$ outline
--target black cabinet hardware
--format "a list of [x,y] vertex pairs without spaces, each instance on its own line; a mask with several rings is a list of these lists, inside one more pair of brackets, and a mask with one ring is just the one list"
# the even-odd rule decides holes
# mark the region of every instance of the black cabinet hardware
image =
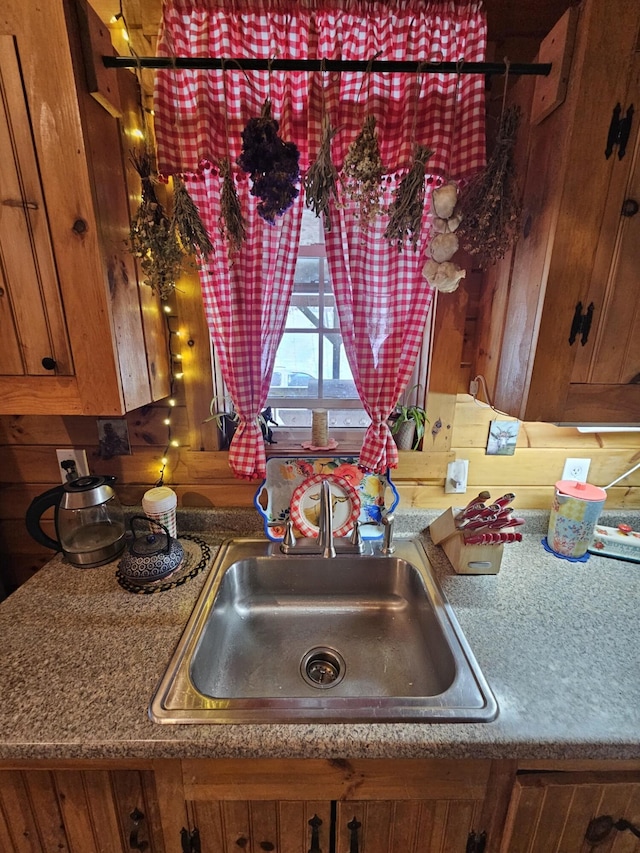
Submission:
[[467,841],[466,849],[465,853],[484,853],[486,845],[486,834],[484,831],[478,835],[473,831],[469,833]]
[[583,346],[587,343],[588,337],[592,322],[594,309],[594,302],[590,303],[585,313],[582,313],[583,307],[582,302],[578,302],[575,309],[570,332],[569,340],[569,344],[573,345],[578,335],[581,335],[581,343]]
[[640,838],[640,829],[625,819],[622,818],[616,821],[609,815],[602,815],[591,820],[585,833],[585,840],[592,844],[598,844],[603,842],[610,834],[613,830],[622,831],[629,831],[638,838]]
[[181,831],[181,849],[182,853],[201,853],[201,846],[199,832],[198,828],[194,828],[192,832],[183,827]]
[[617,103],[613,110],[607,138],[607,145],[605,151],[605,157],[608,159],[611,155],[615,146],[618,145],[618,159],[622,159],[625,155],[631,128],[634,111],[633,105],[629,106],[624,117],[621,117],[622,113],[621,103]]
[[143,840],[139,840],[138,835],[140,828],[140,824],[144,819],[144,814],[136,807],[130,814],[130,818],[133,824],[129,837],[129,848],[132,850],[144,851],[149,847],[148,842]]
[[309,853],[321,853],[319,838],[319,828],[322,824],[322,820],[314,813],[314,817],[307,822],[311,828],[311,840]]

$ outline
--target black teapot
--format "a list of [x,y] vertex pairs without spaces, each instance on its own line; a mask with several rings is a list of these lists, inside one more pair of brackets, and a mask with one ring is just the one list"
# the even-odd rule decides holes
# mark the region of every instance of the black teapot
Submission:
[[118,564],[118,572],[125,579],[135,584],[142,584],[165,579],[181,565],[185,553],[180,542],[171,536],[168,529],[160,523],[145,516],[135,515],[130,518],[130,525],[133,538]]

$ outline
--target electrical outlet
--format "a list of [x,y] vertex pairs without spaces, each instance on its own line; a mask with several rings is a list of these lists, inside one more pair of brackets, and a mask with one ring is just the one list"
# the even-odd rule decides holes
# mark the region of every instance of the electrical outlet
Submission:
[[562,480],[569,480],[579,482],[586,482],[590,465],[591,459],[585,458],[566,458],[562,476]]
[[56,451],[61,481],[63,484],[83,476],[88,476],[89,472],[86,451],[73,448],[66,449],[57,449]]
[[453,493],[458,494],[465,493],[467,489],[469,460],[457,460],[448,463],[446,480],[445,485],[445,493]]

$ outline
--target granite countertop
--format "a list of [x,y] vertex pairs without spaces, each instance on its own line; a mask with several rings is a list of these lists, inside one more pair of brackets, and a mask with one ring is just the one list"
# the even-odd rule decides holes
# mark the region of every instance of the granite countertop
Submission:
[[[37,575],[0,605],[0,759],[133,757],[244,757],[383,758],[446,757],[566,759],[640,759],[640,618],[640,565],[592,555],[587,563],[571,563],[548,554],[539,543],[547,528],[544,513],[522,512],[528,518],[522,543],[506,546],[500,573],[486,576],[456,576],[442,550],[432,543],[426,527],[441,511],[412,511],[399,513],[399,535],[421,535],[439,581],[497,699],[501,711],[496,721],[482,724],[385,723],[367,724],[159,725],[150,721],[146,710],[205,580],[206,572],[173,589],[151,595],[133,595],[121,587],[115,578],[116,562],[94,569],[74,569],[57,554]],[[250,510],[198,510],[181,512],[178,527],[216,546],[227,537],[264,535],[255,513]],[[614,525],[619,519],[612,514],[602,522]]]

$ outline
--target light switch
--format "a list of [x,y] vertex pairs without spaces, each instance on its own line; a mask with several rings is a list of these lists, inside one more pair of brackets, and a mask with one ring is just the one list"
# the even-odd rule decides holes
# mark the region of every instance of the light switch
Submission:
[[469,461],[461,459],[448,463],[447,474],[445,485],[445,493],[465,493],[467,489],[468,471]]

